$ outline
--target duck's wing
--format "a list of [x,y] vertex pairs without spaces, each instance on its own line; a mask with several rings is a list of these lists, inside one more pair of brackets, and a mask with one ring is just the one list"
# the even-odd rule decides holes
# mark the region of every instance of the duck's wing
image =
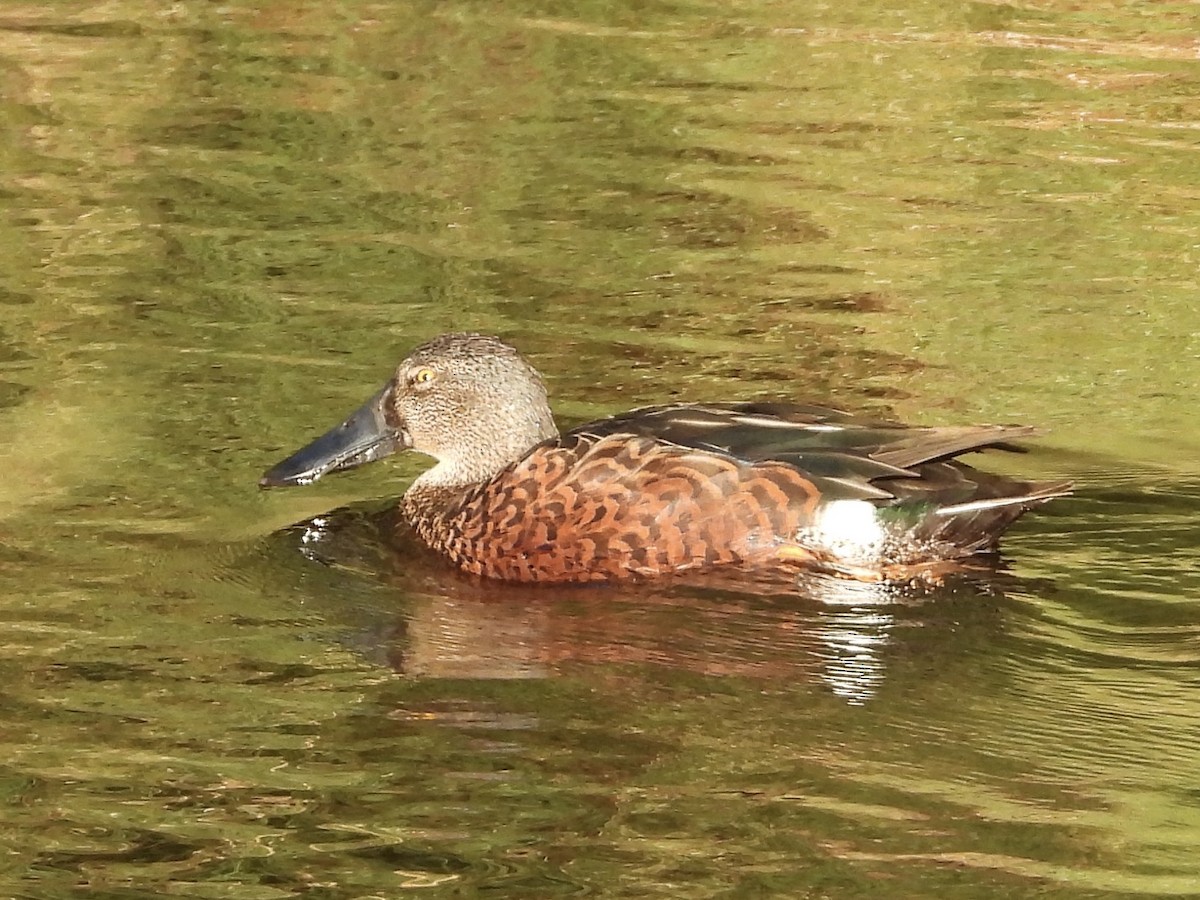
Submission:
[[687,404],[647,407],[581,426],[573,431],[598,436],[621,433],[650,437],[693,449],[713,451],[751,462],[768,461],[784,462],[817,476],[861,478],[870,481],[881,478],[917,476],[916,466],[955,458],[963,453],[988,448],[1019,450],[1010,441],[1039,434],[1035,427],[1009,425],[920,427],[864,421],[844,412],[817,406],[763,402],[714,404]]
[[[564,440],[582,439],[591,442],[618,435],[630,435],[701,455],[711,454],[747,464],[782,463],[803,473],[817,488],[824,499],[888,500],[893,494],[872,484],[877,479],[914,476],[913,471],[888,461],[875,459],[864,449],[855,449],[846,440],[845,424],[851,421],[850,415],[821,407],[774,403],[731,403],[702,405],[683,404],[642,408],[583,425],[565,433]],[[856,436],[860,444],[875,446],[876,440],[864,441],[866,434]]]
[[1015,425],[924,427],[866,421],[842,411],[818,406],[773,402],[665,405],[639,409],[580,427],[575,432],[598,436],[623,433],[649,437],[691,449],[718,453],[751,463],[775,462],[794,467],[817,485],[824,500],[863,499],[908,507],[953,506],[984,507],[1013,505],[1024,508],[1070,491],[1070,482],[1028,482],[978,471],[957,458],[966,453],[987,449],[1024,452],[1011,442],[1042,433],[1035,427]]

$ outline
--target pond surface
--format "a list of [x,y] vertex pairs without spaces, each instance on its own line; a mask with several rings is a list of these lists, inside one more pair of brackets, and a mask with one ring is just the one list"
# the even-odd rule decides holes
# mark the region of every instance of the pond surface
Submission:
[[[1194,3],[567,3],[545,2],[65,3],[0,2],[0,567],[5,654],[0,662],[0,896],[39,898],[371,898],[420,889],[429,897],[1176,897],[1200,894],[1200,463],[1200,305],[1200,52]],[[843,585],[793,596],[745,596],[714,589],[527,590],[469,583],[417,553],[383,553],[366,514],[399,493],[423,463],[408,457],[288,492],[258,492],[259,472],[361,403],[412,345],[450,328],[502,333],[539,365],[565,424],[663,399],[791,398],[924,423],[1030,422],[1051,430],[1027,456],[984,461],[1034,478],[1077,478],[1078,493],[1022,520],[1006,542],[1004,573],[911,596]]]

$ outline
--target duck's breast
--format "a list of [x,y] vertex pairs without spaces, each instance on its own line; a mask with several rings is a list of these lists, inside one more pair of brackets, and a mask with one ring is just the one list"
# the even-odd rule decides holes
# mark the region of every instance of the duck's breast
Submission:
[[751,463],[720,454],[686,448],[645,437],[619,434],[600,437],[578,434],[534,449],[527,457],[469,493],[440,522],[443,549],[463,570],[511,581],[595,581],[642,577],[727,564],[753,564],[775,558],[780,544],[790,542],[813,519],[822,498],[816,485],[795,468],[775,462]]

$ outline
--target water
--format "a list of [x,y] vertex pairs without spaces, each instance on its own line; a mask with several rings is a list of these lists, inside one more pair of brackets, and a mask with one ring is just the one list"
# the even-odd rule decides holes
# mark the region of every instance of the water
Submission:
[[[1200,658],[1199,422],[1191,412],[1200,372],[1197,49],[1191,4],[809,4],[141,4],[0,4],[0,466],[0,614],[5,634],[0,701],[0,895],[18,897],[380,898],[419,888],[427,896],[1179,897],[1200,894],[1197,662]],[[1079,493],[1024,520],[1007,541],[1005,573],[912,596],[827,584],[805,596],[747,596],[720,589],[535,590],[469,584],[415,553],[383,553],[365,515],[399,492],[422,462],[403,458],[288,492],[257,492],[260,471],[358,405],[411,345],[451,327],[501,332],[537,362],[564,423],[665,399],[788,397],[929,423],[1021,421],[1051,428],[1032,455],[987,463],[1038,478],[1077,477]]]

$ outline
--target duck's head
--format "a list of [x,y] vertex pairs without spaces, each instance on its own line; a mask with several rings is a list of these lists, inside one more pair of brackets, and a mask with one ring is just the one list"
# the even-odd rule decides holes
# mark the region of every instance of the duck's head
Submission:
[[363,406],[342,423],[268,470],[259,481],[261,488],[308,484],[329,472],[351,468],[403,450],[414,450],[437,459],[437,465],[422,477],[425,482],[448,485],[469,484],[485,480],[524,455],[532,446],[557,434],[541,378],[513,347],[494,337],[471,333],[445,334],[415,349],[400,363],[390,381]]

